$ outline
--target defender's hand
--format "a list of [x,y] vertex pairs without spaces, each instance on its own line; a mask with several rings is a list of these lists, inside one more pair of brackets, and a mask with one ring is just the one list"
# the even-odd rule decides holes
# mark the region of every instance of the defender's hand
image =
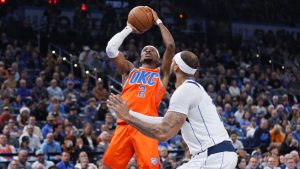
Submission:
[[118,117],[119,118],[125,121],[128,121],[130,117],[129,110],[127,103],[119,96],[112,94],[111,94],[108,99],[107,104],[108,108],[116,112],[116,113]]

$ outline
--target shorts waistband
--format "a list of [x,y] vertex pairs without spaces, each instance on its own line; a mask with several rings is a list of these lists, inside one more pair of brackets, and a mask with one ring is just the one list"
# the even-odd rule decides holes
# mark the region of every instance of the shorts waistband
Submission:
[[[224,141],[220,143],[210,147],[207,150],[207,156],[221,152],[235,152],[235,150],[231,142],[232,141]],[[201,153],[206,152],[204,151],[197,153],[194,155],[193,156],[193,157]]]
[[229,141],[224,141],[220,143],[208,148],[208,156],[221,152],[235,152],[235,150],[231,142]]
[[124,122],[117,122],[117,125],[128,125],[128,123]]

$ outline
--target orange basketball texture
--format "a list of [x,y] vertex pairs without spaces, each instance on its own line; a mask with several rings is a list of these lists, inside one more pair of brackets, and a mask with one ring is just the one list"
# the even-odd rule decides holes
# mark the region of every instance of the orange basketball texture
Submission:
[[143,6],[137,6],[130,11],[128,15],[128,23],[129,23],[133,26],[140,32],[144,32],[150,29],[154,23],[154,21],[152,13],[150,9]]

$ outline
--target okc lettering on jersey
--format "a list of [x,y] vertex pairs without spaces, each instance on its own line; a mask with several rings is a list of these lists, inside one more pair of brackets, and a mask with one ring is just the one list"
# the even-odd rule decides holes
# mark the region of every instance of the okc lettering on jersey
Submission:
[[143,70],[141,71],[137,71],[133,73],[130,79],[129,84],[140,84],[152,86],[155,85],[156,82],[152,80],[155,78],[159,78],[159,74],[155,72],[148,72]]

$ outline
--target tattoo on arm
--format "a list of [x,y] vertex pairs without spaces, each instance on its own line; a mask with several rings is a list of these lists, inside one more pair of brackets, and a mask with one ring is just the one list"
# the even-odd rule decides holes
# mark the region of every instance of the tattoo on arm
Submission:
[[132,116],[131,117],[129,122],[128,123],[137,129],[142,133],[147,136],[160,140],[161,138],[168,139],[178,133],[178,132],[185,121],[186,119],[186,115],[180,113],[174,112],[167,112],[167,113],[163,119],[163,122],[158,124],[151,124],[141,120]]

